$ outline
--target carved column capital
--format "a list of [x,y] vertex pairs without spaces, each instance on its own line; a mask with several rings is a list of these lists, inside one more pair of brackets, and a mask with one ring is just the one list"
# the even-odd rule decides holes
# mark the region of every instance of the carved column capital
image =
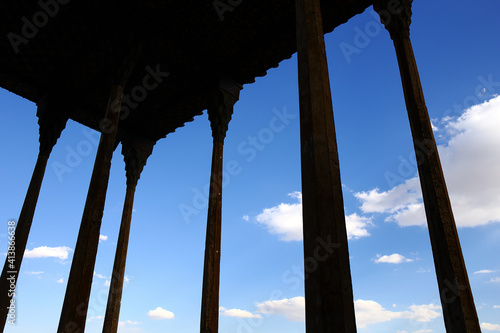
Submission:
[[56,143],[66,125],[69,116],[67,111],[68,105],[62,100],[57,99],[58,96],[53,96],[45,95],[37,104],[37,113],[39,129],[40,154],[47,156],[51,153],[52,149]]
[[135,136],[122,140],[122,153],[124,157],[126,174],[127,182],[127,188],[135,189],[139,179],[142,171],[147,162],[147,158],[151,155],[153,148],[156,142],[151,141],[140,137]]
[[215,87],[210,93],[208,103],[208,115],[212,130],[212,134],[214,141],[224,141],[228,127],[229,122],[232,116],[234,104],[239,100],[239,93],[242,88],[242,86],[235,82],[229,79],[220,79]]
[[373,6],[375,11],[380,15],[381,21],[389,32],[392,39],[409,39],[412,10],[411,9],[413,0],[375,0]]

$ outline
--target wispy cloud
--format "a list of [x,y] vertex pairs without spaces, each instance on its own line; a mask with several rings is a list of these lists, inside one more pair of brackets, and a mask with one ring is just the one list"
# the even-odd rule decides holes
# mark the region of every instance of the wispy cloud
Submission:
[[101,315],[98,316],[90,317],[87,319],[87,322],[100,322],[105,318]]
[[291,321],[305,321],[305,297],[294,297],[294,298],[278,300],[271,300],[260,303],[257,304],[257,312],[264,314],[280,315]]
[[[276,206],[269,208],[265,208],[261,213],[256,216],[255,220],[262,225],[272,234],[277,234],[282,241],[300,241],[303,239],[302,220],[302,194],[299,192],[294,192],[287,195],[292,198],[297,200],[295,203],[282,203]],[[371,236],[367,229],[372,223],[371,218],[360,216],[355,213],[346,216],[346,228],[349,239],[357,239],[362,237]]]
[[147,316],[148,314],[148,317],[155,320],[172,319],[174,318],[174,313],[170,311],[164,309],[160,307],[157,307],[156,309],[148,311]]
[[73,251],[68,247],[63,246],[59,247],[52,247],[42,246],[29,250],[25,250],[24,257],[27,258],[45,258],[54,257],[63,260],[67,259],[70,251]]
[[481,323],[480,326],[482,330],[493,331],[500,331],[500,325],[496,324],[493,324],[484,322],[485,323]]
[[375,263],[383,263],[398,264],[406,262],[411,262],[415,260],[413,259],[409,259],[404,257],[404,256],[397,253],[393,253],[395,254],[380,256],[382,255],[377,255],[377,259],[373,259]]
[[390,321],[394,319],[402,318],[409,319],[413,321],[424,322],[428,322],[433,319],[441,316],[441,312],[436,311],[442,308],[438,305],[434,304],[414,305],[410,306],[408,311],[391,311],[384,308],[378,303],[372,300],[355,300],[355,306],[357,326],[360,328],[364,328],[369,325],[384,322]]
[[[445,133],[446,144],[438,147],[441,160],[444,171],[457,225],[461,227],[472,227],[500,221],[500,169],[492,166],[500,165],[500,130],[500,95],[490,100],[466,110],[462,116],[457,119],[446,117],[441,120],[441,131]],[[385,191],[377,188],[367,191],[354,194],[362,202],[361,209],[364,213],[381,213],[388,214],[386,221],[395,222],[402,226],[425,225],[426,221],[418,177],[413,177]],[[415,166],[415,175],[417,170]]]
[[108,236],[100,234],[102,235],[99,236],[99,240],[102,241],[107,241],[108,240]]
[[[369,325],[401,318],[419,322],[428,322],[441,316],[440,306],[435,304],[412,305],[405,311],[392,311],[384,309],[380,304],[372,300],[356,300],[354,305],[356,314],[356,320],[358,328],[364,328]],[[257,304],[257,312],[268,315],[280,315],[291,321],[305,321],[305,297],[294,297],[294,298],[278,300],[270,300]],[[430,331],[423,330],[421,333]]]
[[238,309],[227,309],[223,307],[220,307],[219,310],[221,316],[231,317],[244,318],[261,318],[261,315],[251,313],[250,311]]
[[118,327],[119,325],[119,327],[123,327],[131,325],[133,326],[141,324],[140,323],[140,322],[128,320],[124,321],[119,321]]
[[483,270],[475,271],[474,274],[486,274],[493,273],[496,271],[485,269]]

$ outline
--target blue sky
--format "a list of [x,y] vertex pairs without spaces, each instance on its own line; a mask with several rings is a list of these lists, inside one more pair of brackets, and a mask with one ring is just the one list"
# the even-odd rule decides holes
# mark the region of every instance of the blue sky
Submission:
[[[326,41],[348,229],[354,296],[359,332],[444,333],[444,328],[428,233],[425,225],[410,132],[394,49],[391,40],[370,8],[324,37]],[[226,139],[224,162],[227,177],[223,193],[223,222],[220,303],[220,333],[305,332],[300,197],[300,155],[296,56],[242,90]],[[492,0],[477,2],[465,1],[414,2],[411,36],[429,112],[433,122],[479,317],[483,331],[500,331],[500,265],[497,254],[500,250],[500,86],[499,2]],[[212,140],[206,113],[157,143],[137,186],[120,320],[119,332],[198,332],[206,221],[206,187],[209,180]],[[54,332],[57,326],[97,146],[98,134],[70,120],[50,157],[18,283],[18,315],[16,326],[7,325],[5,332]],[[7,222],[18,217],[38,153],[38,129],[35,105],[1,89],[0,94],[2,144],[0,170],[0,224],[0,252],[7,252]],[[114,153],[86,331],[100,333],[125,193],[125,175],[121,146]],[[56,173],[58,162],[69,167],[72,172]],[[355,53],[345,55],[345,45],[357,48]]]

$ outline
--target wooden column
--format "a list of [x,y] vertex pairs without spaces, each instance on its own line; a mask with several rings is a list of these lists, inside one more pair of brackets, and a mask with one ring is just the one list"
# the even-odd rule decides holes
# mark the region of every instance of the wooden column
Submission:
[[104,208],[112,157],[115,146],[115,139],[117,131],[121,101],[123,93],[123,84],[113,84],[110,90],[110,96],[104,120],[100,122],[103,126],[92,175],[87,196],[76,246],[74,253],[64,301],[57,333],[84,332],[93,275],[100,233],[101,222]]
[[305,271],[306,333],[337,332],[355,332],[356,328],[347,238],[338,155],[327,64],[322,25],[322,18],[319,0],[296,0],[300,120],[302,181],[303,211],[303,224]]
[[9,296],[12,283],[16,285],[21,265],[33,219],[37,202],[39,195],[49,156],[62,131],[65,127],[68,117],[63,108],[53,98],[58,96],[51,97],[45,96],[38,104],[37,116],[39,117],[39,135],[40,146],[37,160],[29,186],[15,230],[14,251],[9,251],[2,272],[0,280],[0,331],[3,331],[11,302],[12,297]]
[[221,234],[222,194],[223,152],[224,141],[228,127],[233,111],[233,107],[239,97],[239,93],[241,86],[229,80],[221,80],[216,90],[212,92],[209,101],[208,114],[212,129],[213,143],[212,170],[211,170],[209,200],[204,268],[203,279],[202,297],[201,318],[201,333],[218,333],[219,306],[219,297]]
[[[425,102],[418,71],[410,39],[409,27],[411,22],[411,0],[402,0],[398,13],[383,22],[388,30],[395,46],[414,145],[427,220],[444,317],[447,332],[460,333],[481,332],[466,269],[449,198],[435,140]],[[374,7],[380,14],[384,9],[387,14],[387,0],[376,3]]]
[[127,186],[125,199],[117,245],[110,286],[106,311],[103,328],[103,333],[116,333],[118,329],[119,317],[125,270],[133,206],[135,190],[142,171],[146,163],[148,157],[151,155],[155,142],[137,137],[133,137],[122,141],[122,153],[124,157],[127,181]]

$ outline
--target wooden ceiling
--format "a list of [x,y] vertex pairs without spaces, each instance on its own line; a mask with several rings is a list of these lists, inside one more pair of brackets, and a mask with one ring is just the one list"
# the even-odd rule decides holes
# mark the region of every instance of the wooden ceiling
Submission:
[[[133,35],[143,40],[143,51],[126,85],[120,132],[138,134],[152,140],[158,140],[203,112],[207,105],[207,93],[220,76],[228,77],[242,85],[254,82],[256,77],[267,75],[266,71],[279,65],[282,60],[290,58],[296,51],[295,22],[295,0],[159,0],[155,1],[113,0],[52,0],[30,1],[17,0],[0,2],[0,86],[36,103],[46,94],[63,102],[71,119],[98,130],[107,104],[113,68],[120,64],[113,63],[110,46],[115,40],[126,40]],[[369,0],[323,0],[322,7],[325,34],[355,15],[364,11],[373,2]]]

